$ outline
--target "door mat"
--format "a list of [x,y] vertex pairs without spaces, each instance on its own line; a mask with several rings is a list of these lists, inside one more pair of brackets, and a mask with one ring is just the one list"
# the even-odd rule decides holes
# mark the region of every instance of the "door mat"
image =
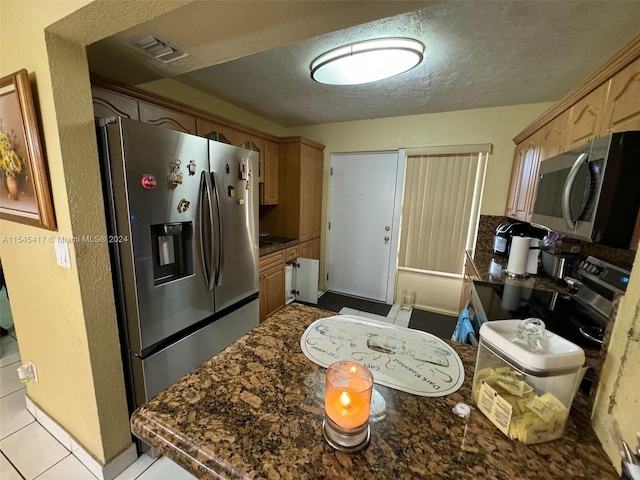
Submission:
[[300,344],[303,352],[310,360],[324,368],[339,360],[352,360],[364,365],[372,372],[375,383],[416,395],[436,397],[450,394],[458,390],[464,381],[464,370],[462,362],[457,353],[441,339],[431,334],[349,315],[340,315],[316,320],[307,328],[301,338]]

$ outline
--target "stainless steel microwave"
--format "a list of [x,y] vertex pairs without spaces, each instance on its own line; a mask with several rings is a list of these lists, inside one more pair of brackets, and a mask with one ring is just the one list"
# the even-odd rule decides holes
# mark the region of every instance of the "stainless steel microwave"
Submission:
[[619,248],[629,248],[640,205],[640,131],[611,134],[598,138],[587,144],[545,160],[540,164],[536,195],[531,222],[559,233],[584,240],[600,243]]

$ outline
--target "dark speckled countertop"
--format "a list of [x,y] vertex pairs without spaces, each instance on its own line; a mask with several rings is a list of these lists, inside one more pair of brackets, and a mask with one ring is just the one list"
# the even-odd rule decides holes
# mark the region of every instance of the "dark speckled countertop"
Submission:
[[514,480],[519,479],[616,479],[617,475],[603,451],[589,423],[584,395],[576,399],[563,437],[550,443],[528,446],[509,440],[480,413],[474,410],[467,424],[450,411],[458,401],[470,402],[472,377],[477,349],[456,343],[455,348],[464,363],[466,378],[460,390],[446,397],[421,397],[375,385],[388,404],[388,415],[371,426],[371,443],[364,451],[350,455],[334,451],[323,438],[322,429],[325,370],[312,362],[302,353],[299,343],[305,328],[313,321],[335,313],[295,303],[288,306],[134,412],[130,421],[134,434],[198,477],[212,479],[494,479]]
[[285,249],[291,247],[298,245],[300,242],[296,239],[283,243],[276,243],[260,247],[259,250],[259,256],[262,257]]
[[556,283],[550,278],[541,272],[536,275],[530,275],[525,278],[509,278],[505,272],[508,263],[508,259],[495,254],[491,251],[477,250],[474,253],[468,250],[466,252],[467,257],[471,259],[476,270],[478,280],[485,282],[504,284],[507,279],[510,285],[519,286],[535,289],[568,294],[569,290],[567,286]]

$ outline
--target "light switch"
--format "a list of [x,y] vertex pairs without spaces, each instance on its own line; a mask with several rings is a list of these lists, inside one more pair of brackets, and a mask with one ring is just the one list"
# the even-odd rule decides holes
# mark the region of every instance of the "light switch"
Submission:
[[56,238],[54,244],[57,264],[61,266],[66,268],[71,269],[70,253],[69,250],[68,243],[62,239]]

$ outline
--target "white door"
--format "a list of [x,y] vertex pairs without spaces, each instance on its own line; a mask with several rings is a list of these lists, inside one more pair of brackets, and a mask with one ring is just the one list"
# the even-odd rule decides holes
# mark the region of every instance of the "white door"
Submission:
[[341,293],[392,303],[396,261],[398,224],[401,196],[396,193],[401,191],[403,169],[397,152],[342,154],[332,155],[331,195],[329,221],[328,290]]

